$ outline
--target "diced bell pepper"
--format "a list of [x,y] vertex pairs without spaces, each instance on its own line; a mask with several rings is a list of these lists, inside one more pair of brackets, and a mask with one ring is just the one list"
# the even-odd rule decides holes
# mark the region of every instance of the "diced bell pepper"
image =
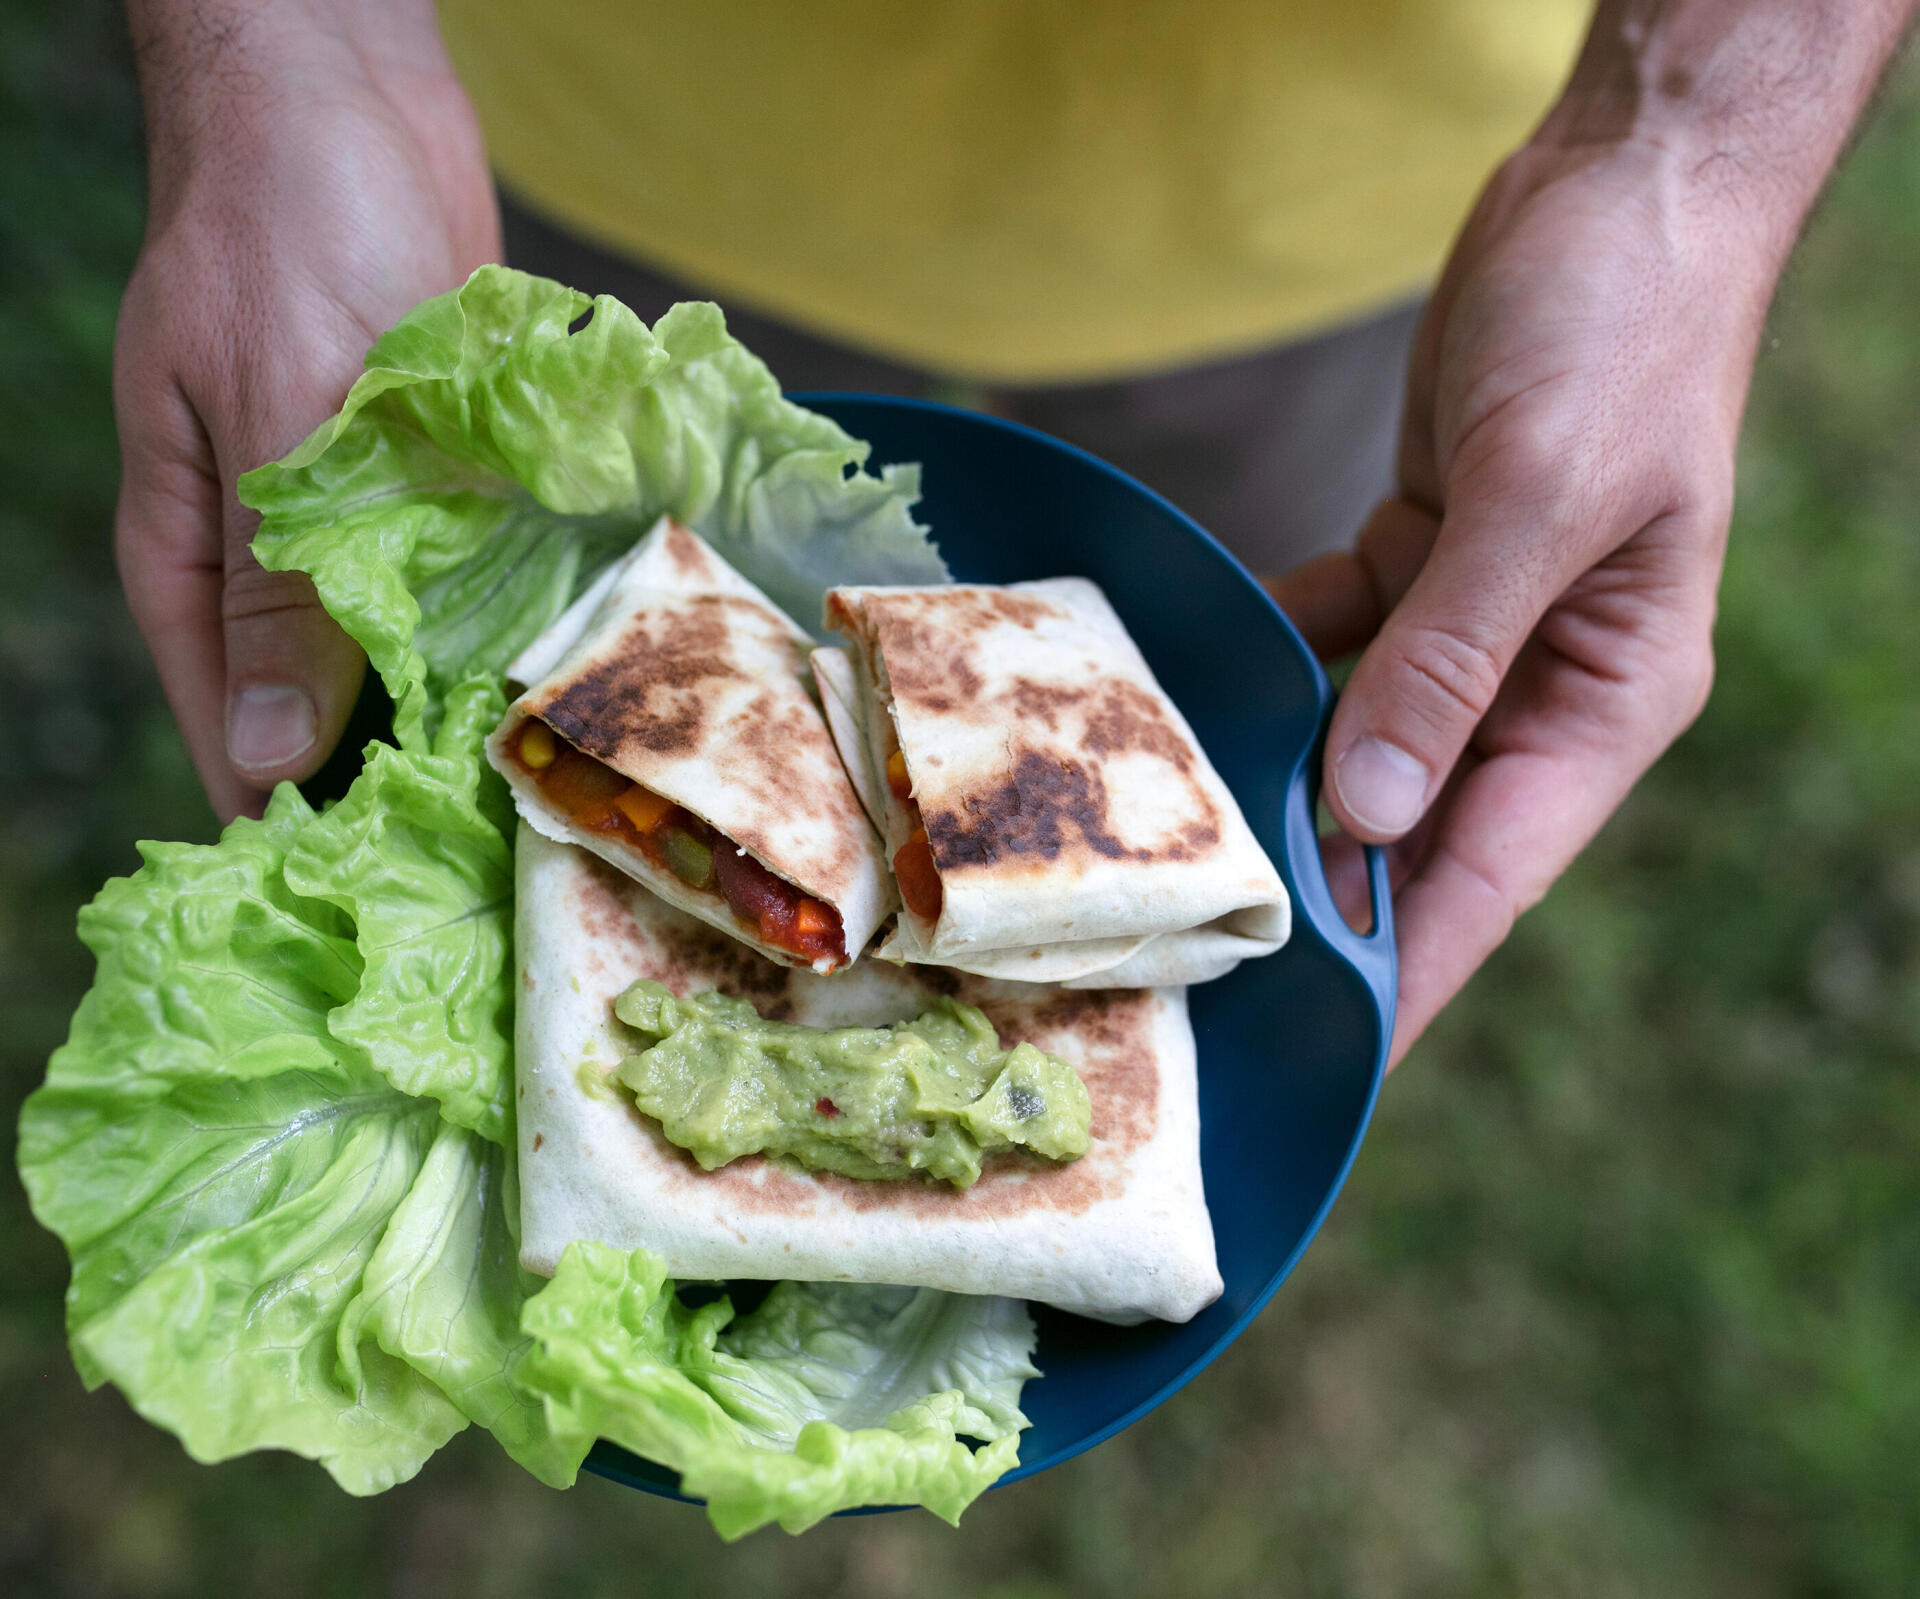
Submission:
[[652,832],[663,823],[674,808],[675,803],[636,783],[620,795],[614,803],[638,832],[644,835]]
[[610,823],[612,806],[619,795],[630,786],[627,779],[590,755],[563,743],[554,761],[539,777],[542,790],[578,823],[599,828]]
[[669,833],[666,842],[667,864],[676,877],[692,888],[706,889],[714,877],[713,850],[683,830],[676,829]]

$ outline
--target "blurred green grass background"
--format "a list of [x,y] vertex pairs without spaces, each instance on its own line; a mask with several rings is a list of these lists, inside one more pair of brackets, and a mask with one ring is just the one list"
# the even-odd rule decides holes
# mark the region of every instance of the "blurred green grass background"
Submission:
[[[776,1594],[1049,1599],[1106,1594],[1886,1596],[1920,1591],[1920,190],[1920,73],[1909,66],[1892,84],[1803,245],[1771,322],[1750,414],[1719,634],[1719,684],[1705,716],[1392,1080],[1349,1187],[1303,1266],[1246,1338],[1181,1396],[1113,1443],[978,1504],[957,1533],[923,1515],[863,1518],[722,1548],[697,1513],[591,1479],[564,1496],[539,1487],[473,1434],[380,1500],[350,1501],[308,1463],[274,1455],[200,1468],[110,1392],[83,1394],[60,1335],[65,1260],[8,1175],[0,1202],[0,1590],[19,1595],[699,1593],[730,1586]],[[112,321],[142,223],[136,108],[115,9],[4,0],[0,10],[0,649],[6,667],[0,793],[0,1085],[9,1126],[91,974],[72,919],[103,879],[134,866],[134,837],[208,838],[213,830],[116,587],[108,540],[117,469],[109,394]]]

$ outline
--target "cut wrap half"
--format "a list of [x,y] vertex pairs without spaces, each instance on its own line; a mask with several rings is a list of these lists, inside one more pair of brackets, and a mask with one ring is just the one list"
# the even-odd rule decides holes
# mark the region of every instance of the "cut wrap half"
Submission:
[[1099,589],[1083,578],[1000,586],[840,587],[826,597],[826,624],[850,639],[848,650],[817,650],[812,658],[836,740],[885,843],[905,908],[877,953],[888,959],[948,966],[980,975],[1087,986],[1159,986],[1206,981],[1280,947],[1291,928],[1288,892],[1230,793]]
[[511,665],[509,677],[528,686],[487,742],[488,758],[508,781],[521,815],[542,835],[582,845],[668,900],[781,963],[832,972],[855,960],[895,902],[877,838],[843,768],[808,680],[809,636],[689,530],[664,519]]
[[[1222,1289],[1201,1179],[1194,1041],[1182,990],[1075,992],[867,961],[832,979],[774,965],[681,913],[581,851],[549,842],[522,826],[516,857],[516,1057],[523,1265],[550,1274],[567,1243],[581,1238],[657,1251],[675,1277],[865,1281],[1030,1298],[1108,1320],[1190,1319]],[[641,977],[661,982],[681,997],[712,989],[749,999],[764,1016],[816,1026],[878,1026],[912,1017],[945,992],[986,1012],[1006,1046],[1025,1040],[1070,1062],[1085,1082],[1092,1104],[1092,1149],[1079,1160],[1057,1165],[1023,1153],[990,1156],[978,1181],[963,1191],[922,1178],[875,1182],[816,1172],[754,1154],[706,1172],[642,1113],[613,1073],[624,1056],[645,1045],[613,1017],[615,997]]]

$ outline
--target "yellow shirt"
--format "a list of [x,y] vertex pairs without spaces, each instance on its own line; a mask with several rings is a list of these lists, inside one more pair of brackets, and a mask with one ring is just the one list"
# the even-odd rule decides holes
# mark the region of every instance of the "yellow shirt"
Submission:
[[1428,283],[1481,182],[1542,114],[1571,63],[1588,11],[1586,0],[795,0],[442,0],[442,23],[503,181],[543,211],[598,241],[809,329],[962,378],[1014,382],[1106,377],[1246,351],[1357,313]]

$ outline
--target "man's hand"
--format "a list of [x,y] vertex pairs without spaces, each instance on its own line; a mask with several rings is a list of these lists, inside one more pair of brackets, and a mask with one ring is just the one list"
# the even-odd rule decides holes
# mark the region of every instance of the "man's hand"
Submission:
[[1323,792],[1347,836],[1328,854],[1343,903],[1359,898],[1357,840],[1391,845],[1401,992],[1391,1059],[1396,1061],[1704,705],[1711,677],[1711,626],[1731,506],[1737,433],[1765,311],[1798,226],[1896,40],[1910,0],[1829,9],[1799,0],[1701,0],[1666,6],[1604,3],[1568,94],[1529,144],[1496,173],[1463,230],[1415,340],[1397,494],[1376,510],[1352,554],[1326,557],[1268,584],[1323,656],[1363,649],[1329,729]]
[[115,398],[123,465],[115,542],[123,583],[200,776],[220,819],[258,813],[273,782],[310,775],[334,745],[353,706],[365,661],[320,607],[304,576],[263,573],[247,550],[258,520],[235,500],[236,476],[287,451],[338,407],[372,340],[419,300],[454,285],[500,250],[496,207],[476,121],[446,59],[426,0],[277,0],[245,6],[201,0],[135,0],[129,9],[149,128],[150,206],[146,238],[122,305],[116,345]]

